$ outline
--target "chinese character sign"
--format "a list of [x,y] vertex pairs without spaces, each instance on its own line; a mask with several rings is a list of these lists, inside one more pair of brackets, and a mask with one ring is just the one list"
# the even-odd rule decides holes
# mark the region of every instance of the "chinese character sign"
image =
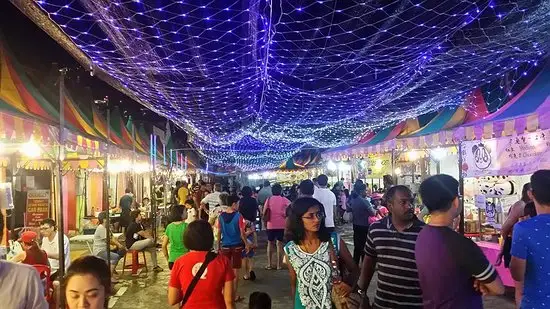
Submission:
[[479,141],[467,141],[462,143],[462,155],[463,161],[461,169],[464,177],[472,177],[502,175],[523,175],[530,174],[539,169],[546,169],[550,168],[550,157],[547,153],[550,149],[550,130],[544,130],[526,134]]

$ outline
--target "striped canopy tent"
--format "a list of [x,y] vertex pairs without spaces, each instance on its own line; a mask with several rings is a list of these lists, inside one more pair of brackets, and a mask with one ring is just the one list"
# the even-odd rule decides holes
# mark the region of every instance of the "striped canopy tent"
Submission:
[[521,91],[502,107],[493,113],[458,128],[455,128],[453,132],[453,138],[457,140],[473,140],[485,138],[491,138],[531,132],[541,129],[546,129],[550,128],[550,65],[546,65],[540,73]]
[[[11,52],[0,37],[0,110],[2,114],[0,118],[0,138],[14,140],[28,140],[32,136],[36,141],[53,143],[57,138],[59,120],[58,93],[55,89],[38,89],[27,75],[24,69],[16,60]],[[104,116],[99,113],[91,104],[86,105],[91,107],[89,111],[83,110],[84,106],[77,104],[77,100],[71,94],[67,88],[64,92],[64,113],[66,132],[65,140],[85,153],[99,152],[107,140],[107,124]],[[130,131],[117,109],[111,114],[111,135],[109,139],[117,148],[132,149],[131,145],[135,143],[137,152],[145,154],[149,153],[149,139],[138,139],[137,133],[135,142]]]
[[320,151],[316,149],[306,149],[308,150],[303,150],[299,152],[294,155],[289,159],[281,164],[279,167],[280,170],[294,170],[305,169],[313,167],[320,164],[322,159]]
[[324,157],[335,160],[345,160],[351,157],[365,158],[370,153],[379,153],[388,152],[395,148],[398,140],[409,137],[426,135],[441,128],[452,127],[463,122],[469,114],[464,107],[448,107],[438,112],[422,115],[413,119],[408,119],[393,126],[388,127],[377,132],[368,134],[366,139],[363,137],[363,142],[351,147],[343,147],[331,150],[323,154]]
[[454,145],[463,140],[471,140],[520,134],[550,127],[550,65],[546,65],[526,86],[504,105],[493,112],[489,112],[486,93],[481,89],[477,89],[469,95],[463,105],[455,108],[447,107],[437,113],[426,122],[422,117],[430,117],[429,115],[407,120],[394,126],[369,135],[366,141],[358,145],[331,149],[323,154],[324,158],[336,160],[345,160],[351,157],[362,157],[369,153],[380,153],[390,151],[394,149],[421,149]]

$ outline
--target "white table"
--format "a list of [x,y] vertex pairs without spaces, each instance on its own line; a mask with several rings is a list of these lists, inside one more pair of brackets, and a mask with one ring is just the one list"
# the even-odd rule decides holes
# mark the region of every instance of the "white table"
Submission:
[[[73,242],[85,242],[91,254],[93,251],[92,247],[94,236],[95,235],[91,234],[89,235],[78,235],[70,238],[70,241]],[[122,233],[112,233],[113,237],[118,238],[124,234]]]

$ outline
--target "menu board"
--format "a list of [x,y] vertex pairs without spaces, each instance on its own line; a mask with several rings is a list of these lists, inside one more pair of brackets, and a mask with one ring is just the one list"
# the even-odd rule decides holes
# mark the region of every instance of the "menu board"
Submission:
[[49,217],[50,194],[50,190],[28,190],[27,193],[27,198],[25,218],[25,225],[29,227],[38,227],[41,221]]

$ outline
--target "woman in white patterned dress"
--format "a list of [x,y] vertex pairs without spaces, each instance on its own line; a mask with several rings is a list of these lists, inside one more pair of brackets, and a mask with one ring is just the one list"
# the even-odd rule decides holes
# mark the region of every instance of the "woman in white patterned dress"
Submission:
[[287,232],[287,237],[290,241],[284,248],[291,278],[291,287],[295,309],[332,309],[332,303],[331,295],[333,278],[333,270],[329,253],[332,242],[335,252],[344,263],[349,271],[357,274],[359,270],[355,263],[345,243],[334,233],[330,234],[324,224],[324,210],[322,205],[318,200],[308,197],[303,197],[294,201],[289,219],[289,228]]

